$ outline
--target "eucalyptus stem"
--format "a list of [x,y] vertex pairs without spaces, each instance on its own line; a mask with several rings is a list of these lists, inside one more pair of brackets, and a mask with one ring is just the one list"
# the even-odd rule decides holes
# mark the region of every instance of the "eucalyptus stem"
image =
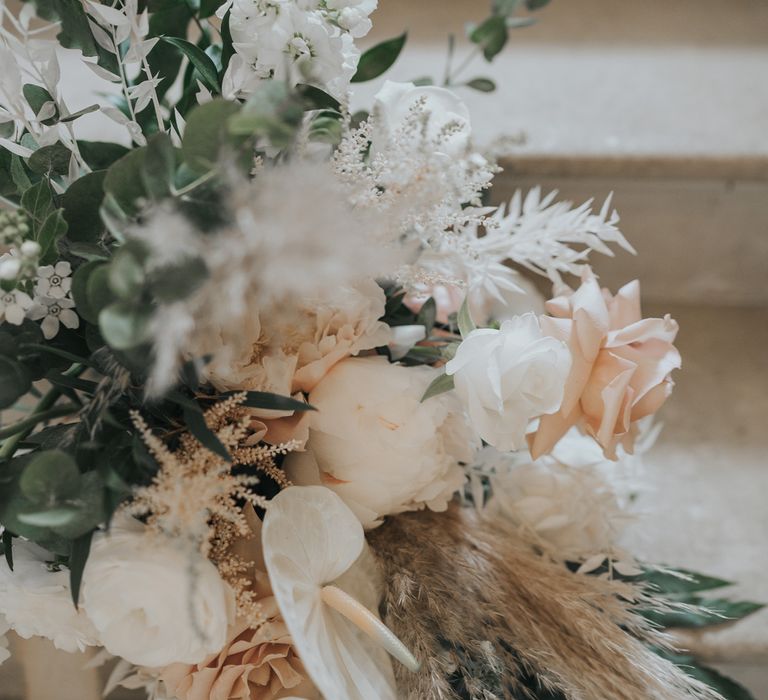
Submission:
[[[0,462],[12,457],[19,444],[31,433],[33,429],[40,421],[39,416],[44,415],[51,410],[56,402],[62,395],[62,390],[54,386],[42,397],[28,418],[23,421],[27,424],[18,432],[5,439],[0,447]],[[85,366],[81,364],[75,364],[63,373],[65,376],[74,377],[80,374],[85,370]]]
[[10,437],[33,427],[39,423],[56,418],[67,416],[78,411],[80,407],[77,404],[71,403],[56,406],[43,412],[38,411],[26,418],[21,420],[14,424],[0,430],[0,439],[4,439]]

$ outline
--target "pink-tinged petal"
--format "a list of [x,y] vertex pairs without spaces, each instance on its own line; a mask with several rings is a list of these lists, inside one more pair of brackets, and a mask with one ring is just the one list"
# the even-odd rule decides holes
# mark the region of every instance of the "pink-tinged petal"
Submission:
[[631,412],[631,420],[634,422],[657,412],[671,394],[675,383],[668,377],[659,383],[636,400]]
[[679,329],[677,322],[667,316],[662,319],[656,318],[644,319],[622,328],[609,332],[605,347],[611,348],[634,343],[642,343],[652,339],[661,340],[668,343],[674,342]]
[[561,409],[557,413],[541,416],[537,432],[528,436],[529,446],[532,457],[536,459],[545,454],[549,454],[562,437],[580,420],[583,414],[578,404],[568,413],[563,413]]
[[21,325],[25,317],[25,311],[19,304],[11,304],[6,307],[5,312],[5,320],[12,325]]
[[623,286],[613,298],[609,306],[611,329],[621,328],[633,324],[642,318],[639,281],[635,280]]
[[79,327],[79,318],[77,314],[73,310],[65,308],[61,310],[59,317],[60,321],[64,324],[65,327],[72,329]]
[[49,340],[57,335],[59,328],[59,319],[53,316],[46,316],[41,323],[41,328],[45,339]]
[[545,302],[545,308],[547,312],[556,318],[566,319],[571,317],[571,296],[559,296]]

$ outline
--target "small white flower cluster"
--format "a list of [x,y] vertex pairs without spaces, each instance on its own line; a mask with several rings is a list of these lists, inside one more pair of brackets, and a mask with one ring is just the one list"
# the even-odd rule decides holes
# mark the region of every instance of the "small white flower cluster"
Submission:
[[217,13],[221,16],[230,11],[230,28],[236,53],[231,60],[224,82],[224,92],[230,96],[246,95],[252,91],[261,79],[270,78],[290,81],[293,86],[301,82],[314,84],[340,99],[345,97],[350,81],[356,70],[360,54],[353,39],[365,36],[371,28],[370,14],[376,9],[377,0],[234,0],[223,5]]
[[[40,250],[39,245],[33,241],[24,241],[19,248],[0,257],[0,284],[14,285],[9,289],[0,289],[0,323],[5,322],[15,325],[21,325],[25,318],[41,322],[41,329],[45,338],[49,340],[57,336],[61,324],[72,329],[79,327],[79,318],[74,309],[75,304],[71,296],[71,265],[65,261],[59,261],[54,265],[36,266]],[[22,279],[27,279],[27,286],[33,285],[34,297],[16,285]],[[33,277],[27,272],[30,268],[35,270]]]

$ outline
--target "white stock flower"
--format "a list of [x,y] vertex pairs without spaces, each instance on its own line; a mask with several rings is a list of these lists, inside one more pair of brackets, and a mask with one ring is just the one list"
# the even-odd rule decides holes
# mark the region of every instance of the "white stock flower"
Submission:
[[565,383],[572,362],[566,344],[543,335],[537,317],[531,312],[503,322],[499,330],[487,328],[473,330],[460,344],[453,359],[446,364],[446,373],[454,378],[456,392],[465,406],[473,426],[484,440],[501,451],[517,449],[523,446],[527,427],[532,419],[558,410],[562,401]]
[[3,293],[0,297],[0,321],[5,321],[13,325],[21,325],[28,310],[32,307],[33,303],[32,299],[24,292],[18,289]]
[[110,532],[95,535],[83,578],[83,609],[98,631],[101,644],[112,654],[139,666],[160,667],[177,662],[197,664],[210,654],[219,652],[226,642],[228,625],[234,622],[233,595],[213,564],[196,550],[179,541],[146,535],[142,524],[126,515],[113,522]]
[[602,473],[603,455],[596,452],[592,438],[573,429],[558,443],[557,456],[549,455],[533,461],[528,453],[502,455],[492,448],[485,448],[479,455],[486,472],[494,472],[490,479],[493,494],[486,507],[488,513],[505,517],[552,556],[560,560],[579,561],[622,556],[615,545],[630,517],[625,514],[613,485]]
[[[359,56],[351,35],[334,24],[319,10],[305,9],[285,0],[270,1],[236,0],[232,7],[230,24],[235,50],[245,63],[232,68],[240,73],[241,90],[247,91],[253,87],[248,72],[258,78],[274,78],[278,80],[288,80],[294,85],[300,82],[312,82],[338,98],[343,98],[356,69]],[[355,16],[349,18],[356,27],[366,18]]]
[[321,483],[337,493],[367,528],[376,527],[386,515],[427,507],[436,511],[444,510],[465,479],[461,464],[471,460],[477,441],[465,421],[461,406],[452,394],[446,394],[421,402],[423,394],[435,375],[435,370],[422,367],[407,367],[391,364],[383,357],[348,358],[337,364],[309,396],[309,402],[318,409],[309,418],[310,433],[306,452],[289,454],[285,464],[290,478],[297,484]]
[[56,298],[41,296],[35,298],[34,303],[27,313],[28,318],[35,320],[42,320],[41,327],[44,337],[49,340],[57,335],[61,324],[70,329],[79,328],[79,317],[74,310],[75,302],[68,298]]
[[42,297],[49,297],[55,299],[62,299],[69,293],[72,284],[70,263],[63,261],[58,261],[55,266],[49,265],[39,267],[37,271],[37,283],[35,289],[36,295]]
[[82,610],[78,612],[73,605],[69,583],[69,571],[65,568],[58,569],[51,564],[56,557],[34,543],[16,538],[13,544],[14,571],[10,570],[4,559],[0,562],[0,619],[4,616],[7,623],[17,634],[24,638],[39,636],[50,639],[57,648],[69,652],[81,651],[87,647],[99,644],[98,634]]

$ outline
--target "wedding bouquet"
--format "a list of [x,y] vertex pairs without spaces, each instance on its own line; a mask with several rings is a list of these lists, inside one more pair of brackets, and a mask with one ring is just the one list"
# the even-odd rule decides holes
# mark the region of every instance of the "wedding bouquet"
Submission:
[[[612,294],[598,285],[589,256],[630,250],[608,200],[598,212],[531,191],[491,207],[488,192],[498,168],[493,147],[478,146],[466,107],[452,88],[494,91],[492,80],[459,78],[469,62],[455,66],[453,39],[444,82],[382,83],[368,110],[353,111],[354,84],[378,78],[398,59],[406,35],[360,51],[354,42],[370,30],[375,0],[34,0],[15,15],[0,0],[0,287],[0,408],[8,410],[0,435],[0,518],[4,559],[0,564],[0,624],[24,637],[43,636],[67,652],[97,647],[96,661],[115,664],[107,687],[146,688],[151,697],[184,700],[512,698],[604,700],[749,697],[738,685],[673,649],[667,628],[716,624],[760,606],[701,597],[728,582],[637,562],[618,545],[629,496],[616,479],[653,441],[652,416],[669,396],[680,361],[672,318],[643,318],[637,281]],[[474,52],[491,61],[542,0],[495,0],[490,16],[467,30]],[[67,49],[105,84],[102,103],[70,106],[63,91],[58,58]],[[88,139],[98,118],[112,120],[125,134],[121,144]],[[555,292],[545,305],[526,275],[549,281]]]

